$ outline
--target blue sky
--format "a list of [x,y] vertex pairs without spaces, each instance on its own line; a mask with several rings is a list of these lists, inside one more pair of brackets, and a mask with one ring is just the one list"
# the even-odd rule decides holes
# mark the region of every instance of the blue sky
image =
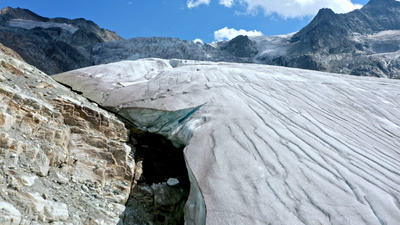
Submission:
[[[0,9],[8,6],[25,8],[45,17],[83,18],[94,21],[99,26],[116,32],[124,38],[157,36],[162,37],[174,37],[192,41],[199,38],[206,43],[221,39],[227,39],[236,34],[238,30],[247,31],[256,31],[252,34],[274,35],[291,33],[299,30],[310,22],[320,8],[326,7],[331,8],[336,12],[343,13],[366,4],[369,0],[167,0],[49,0],[0,0]],[[219,34],[218,39],[214,34]]]

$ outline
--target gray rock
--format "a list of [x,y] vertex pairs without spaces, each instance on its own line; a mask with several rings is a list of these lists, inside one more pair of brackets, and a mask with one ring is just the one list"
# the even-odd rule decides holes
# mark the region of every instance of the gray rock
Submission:
[[228,51],[231,54],[237,57],[242,58],[250,58],[255,56],[258,52],[257,47],[256,49],[256,44],[248,38],[248,36],[239,35],[228,42],[220,49]]
[[14,225],[19,225],[22,219],[21,213],[11,204],[7,202],[0,202],[0,222],[1,224]]
[[[72,92],[35,68],[14,57],[11,51],[5,47],[0,45],[0,68],[2,75],[9,78],[0,84],[0,149],[5,154],[0,154],[0,224],[84,224],[88,216],[95,218],[99,224],[116,224],[125,209],[125,204],[129,196],[134,174],[134,168],[135,164],[131,154],[131,148],[127,145],[128,137],[128,132],[123,123],[113,115],[95,106],[86,99]],[[86,187],[86,191],[81,191],[81,187]],[[107,187],[115,192],[107,192]]]
[[175,178],[170,178],[167,180],[167,184],[170,186],[175,186],[179,185],[179,180]]

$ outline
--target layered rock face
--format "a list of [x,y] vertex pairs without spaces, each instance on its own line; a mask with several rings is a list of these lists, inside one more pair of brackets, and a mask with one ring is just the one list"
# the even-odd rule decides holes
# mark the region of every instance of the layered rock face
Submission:
[[206,62],[178,60],[147,59],[115,63],[87,68],[56,75],[54,78],[127,119],[142,129],[167,136],[176,146],[185,146],[184,155],[191,183],[191,188],[185,211],[185,224],[385,224],[396,225],[400,219],[400,181],[399,177],[400,165],[400,100],[394,96],[400,96],[400,81],[394,80],[349,76],[296,69],[262,65]]
[[62,86],[37,69],[11,56],[18,55],[2,45],[0,55],[0,159],[1,163],[0,176],[0,224],[117,224],[125,208],[125,204],[129,196],[134,176],[135,165],[128,142],[128,132],[123,123],[113,115],[101,109],[92,103]]
[[18,8],[15,9],[7,7],[0,11],[0,42],[20,54],[23,59],[30,64],[35,66],[48,74],[53,74],[84,67],[89,66],[94,64],[91,52],[91,45],[108,41],[123,39],[115,33],[98,27],[94,22],[83,19],[77,19],[71,20],[63,18],[45,18],[37,15],[28,10]]

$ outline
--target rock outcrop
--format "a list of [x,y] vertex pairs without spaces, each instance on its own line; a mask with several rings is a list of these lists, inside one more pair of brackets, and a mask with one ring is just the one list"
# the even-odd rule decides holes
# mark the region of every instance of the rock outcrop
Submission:
[[226,50],[227,51],[236,57],[241,58],[246,58],[250,59],[256,55],[258,51],[255,42],[251,41],[248,37],[248,36],[239,35],[231,40],[221,47],[222,50]]
[[0,43],[14,50],[27,62],[48,74],[53,74],[84,67],[94,65],[90,46],[107,41],[118,40],[123,39],[115,33],[98,27],[94,22],[83,19],[76,19],[72,20],[63,18],[46,18],[39,16],[28,10],[24,9],[7,7],[0,11]]
[[[263,65],[207,62],[176,60],[146,59],[115,63],[87,68],[56,75],[54,78],[127,119],[142,129],[161,134],[167,137],[177,146],[185,145],[184,154],[192,187],[186,207],[185,224],[381,224],[396,225],[400,219],[400,173],[400,99],[392,96],[400,96],[400,81],[394,80],[351,76]],[[150,192],[157,189],[144,190]]]
[[128,199],[133,181],[135,165],[131,152],[131,147],[127,145],[129,139],[128,132],[124,124],[113,115],[59,84],[39,70],[14,57],[19,55],[6,47],[1,46],[0,57],[0,163],[0,224],[117,224],[125,209],[125,204]]

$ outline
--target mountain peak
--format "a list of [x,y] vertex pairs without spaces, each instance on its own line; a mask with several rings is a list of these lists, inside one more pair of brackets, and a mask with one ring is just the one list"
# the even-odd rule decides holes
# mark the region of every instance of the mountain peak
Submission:
[[249,39],[248,36],[240,35],[228,42],[226,46],[222,48],[226,50],[232,54],[237,57],[252,57],[257,54],[257,49],[256,44]]
[[372,0],[360,10],[365,16],[367,16],[369,21],[364,21],[370,24],[375,22],[378,26],[378,30],[374,31],[391,30],[400,30],[400,2],[396,0]]
[[6,7],[1,10],[0,11],[0,21],[8,21],[12,19],[20,19],[31,20],[36,21],[45,22],[49,19],[38,15],[27,9],[7,7]]
[[329,8],[321,8],[318,13],[316,17],[320,16],[324,16],[326,15],[330,16],[334,16],[335,14],[333,10]]
[[[6,7],[0,11],[0,43],[8,47],[13,49],[27,62],[34,65],[48,74],[52,74],[87,66],[93,65],[93,61],[90,57],[91,46],[100,43],[107,41],[120,40],[122,38],[114,32],[102,29],[92,21],[88,21],[84,19],[50,18],[42,17],[27,9]],[[14,41],[16,40],[24,40],[22,41]],[[43,60],[45,58],[50,60]]]
[[8,12],[14,8],[8,7],[6,7],[0,10],[0,14],[4,14]]
[[310,24],[316,25],[319,24],[331,24],[336,23],[335,21],[339,19],[338,15],[331,9],[329,8],[321,8]]

